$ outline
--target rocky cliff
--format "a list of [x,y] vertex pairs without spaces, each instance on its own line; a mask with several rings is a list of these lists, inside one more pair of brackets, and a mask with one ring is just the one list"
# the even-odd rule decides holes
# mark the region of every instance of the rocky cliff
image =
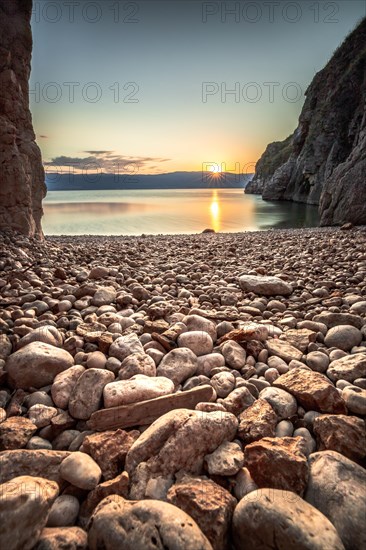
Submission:
[[40,150],[36,144],[29,107],[29,81],[32,46],[32,38],[30,22],[32,6],[32,0],[0,0],[0,167],[0,229],[11,228],[29,236],[42,237],[41,221],[42,213],[42,200],[46,193],[45,179]]
[[340,224],[349,221],[358,224],[366,223],[366,18],[356,28],[336,51],[324,69],[317,74],[306,92],[306,98],[295,133],[283,142],[277,142],[268,146],[264,154],[257,164],[255,176],[247,192],[260,192],[265,200],[289,200],[319,205],[321,220],[321,225]]

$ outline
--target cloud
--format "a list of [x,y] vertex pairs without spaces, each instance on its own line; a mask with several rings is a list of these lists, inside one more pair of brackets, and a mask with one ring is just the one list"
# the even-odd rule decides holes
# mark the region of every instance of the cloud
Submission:
[[58,170],[62,167],[66,167],[76,173],[83,172],[97,172],[112,173],[131,172],[136,173],[148,168],[151,163],[163,163],[172,159],[157,157],[148,157],[128,156],[113,154],[114,151],[91,150],[83,152],[90,155],[86,157],[72,157],[63,155],[55,157],[44,163],[49,172],[52,172],[52,166]]

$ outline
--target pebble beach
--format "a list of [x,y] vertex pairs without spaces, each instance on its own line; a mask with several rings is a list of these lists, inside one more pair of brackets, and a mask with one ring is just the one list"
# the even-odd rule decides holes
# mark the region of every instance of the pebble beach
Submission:
[[242,233],[213,233],[130,237],[50,236],[41,241],[10,232],[0,232],[0,486],[1,540],[5,549],[71,549],[272,550],[353,550],[366,548],[365,522],[366,507],[366,227],[277,230]]

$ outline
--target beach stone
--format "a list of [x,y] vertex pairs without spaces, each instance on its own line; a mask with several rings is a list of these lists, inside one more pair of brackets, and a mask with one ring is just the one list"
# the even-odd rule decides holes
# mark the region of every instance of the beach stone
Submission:
[[360,315],[366,314],[366,302],[365,300],[363,301],[359,301],[355,303],[352,304],[350,308],[350,312],[353,314]]
[[94,294],[92,301],[92,305],[97,306],[99,307],[104,305],[108,305],[115,301],[117,294],[116,289],[113,287],[102,287],[97,290]]
[[351,382],[358,378],[362,377],[366,378],[366,353],[359,353],[352,355],[347,355],[344,357],[335,360],[331,362],[328,369],[326,373],[329,378],[334,382],[341,380],[345,380]]
[[15,477],[22,476],[42,477],[57,482],[60,486],[62,482],[60,475],[60,465],[64,459],[70,455],[68,451],[32,450],[21,449],[15,450],[4,451],[0,453],[0,483],[4,483]]
[[60,468],[60,473],[61,477],[76,487],[90,491],[98,485],[102,474],[101,470],[97,463],[88,455],[79,451],[77,451],[72,453],[66,458],[63,461]]
[[159,376],[154,378],[141,375],[136,375],[130,379],[112,382],[106,385],[103,390],[104,404],[106,408],[122,405],[126,405],[143,401],[157,397],[174,393],[174,385],[173,381],[165,377]]
[[121,429],[110,430],[86,436],[80,448],[81,451],[90,455],[99,466],[101,468],[104,480],[110,480],[114,478],[124,469],[125,459],[128,451],[136,439],[140,436],[140,431],[134,430],[127,432]]
[[5,369],[8,373],[9,381],[12,386],[16,388],[21,388],[25,390],[31,388],[39,388],[53,383],[55,376],[61,372],[66,370],[74,365],[74,359],[67,351],[42,342],[32,342],[9,356],[5,365]]
[[236,500],[227,490],[207,478],[198,477],[184,476],[182,480],[171,487],[168,492],[167,497],[168,502],[176,506],[193,518],[201,530],[210,542],[214,550],[224,550],[229,548],[229,540],[231,520],[236,504]]
[[301,361],[303,354],[300,350],[296,348],[284,340],[276,339],[271,339],[266,342],[266,347],[271,356],[272,355],[279,357],[285,361],[289,362],[293,360]]
[[91,279],[98,279],[107,277],[109,273],[109,269],[107,267],[101,266],[95,266],[90,270],[89,275],[88,277]]
[[238,434],[241,440],[246,444],[262,439],[264,437],[274,437],[278,417],[271,405],[264,399],[260,398],[253,403],[250,407],[240,414],[239,419],[239,423]]
[[0,423],[0,451],[18,449],[25,447],[32,436],[37,431],[37,425],[29,419],[22,417],[14,416],[7,419]]
[[365,323],[363,319],[357,315],[352,314],[348,313],[337,313],[325,311],[313,317],[313,321],[318,323],[322,323],[326,325],[328,329],[342,325],[352,325],[360,330]]
[[104,369],[106,364],[107,360],[106,356],[100,351],[95,351],[91,353],[90,353],[87,359],[86,364],[87,368],[93,368]]
[[355,414],[358,414],[364,416],[366,415],[366,390],[359,388],[355,386],[348,386],[343,389],[342,393],[342,397],[344,400],[349,411]]
[[356,460],[361,459],[366,456],[366,434],[365,423],[361,418],[342,415],[330,415],[324,414],[314,419],[313,425],[313,429],[317,439],[319,451],[328,450],[332,450],[342,454],[352,460]]
[[268,402],[277,415],[279,420],[286,419],[291,417],[295,415],[297,411],[297,403],[295,397],[290,393],[284,389],[279,388],[275,387],[268,387],[260,391],[259,397],[264,400]]
[[128,497],[129,481],[129,475],[125,471],[116,477],[110,480],[104,482],[97,485],[96,488],[89,492],[86,498],[83,502],[80,509],[79,518],[80,525],[87,530],[89,524],[90,518],[99,502],[108,496],[113,495],[118,495],[126,498]]
[[294,396],[300,405],[306,410],[314,410],[326,413],[343,414],[347,413],[344,401],[337,390],[329,380],[323,375],[317,372],[303,369],[294,369],[281,376],[274,382],[274,386],[285,390]]
[[360,528],[364,524],[366,505],[366,473],[364,468],[337,452],[328,450],[314,453],[309,457],[310,476],[304,499],[314,506],[321,512],[335,525],[346,550],[352,550],[366,547],[366,534],[364,529]]
[[53,446],[51,442],[45,439],[38,436],[34,436],[29,439],[29,440],[26,446],[27,449],[32,450],[40,450],[38,449],[52,450]]
[[312,351],[307,354],[306,359],[306,363],[312,370],[316,372],[325,373],[329,365],[329,357],[325,354],[321,352],[316,351]]
[[259,295],[268,296],[280,296],[278,295],[287,296],[293,292],[293,287],[278,277],[268,276],[258,276],[245,274],[239,277],[239,285],[242,290],[246,292],[252,292]]
[[249,493],[241,499],[234,512],[232,529],[235,548],[244,548],[248,550],[272,550],[273,548],[315,550],[345,550],[335,527],[322,513],[292,492],[269,488],[263,488]]
[[81,365],[76,365],[60,373],[56,376],[51,387],[51,392],[52,398],[56,406],[63,409],[67,409],[70,397],[74,387],[77,381],[84,372],[85,368]]
[[16,349],[18,350],[22,348],[32,342],[41,342],[57,347],[61,347],[63,343],[63,339],[62,335],[57,328],[51,325],[47,325],[33,329],[31,332],[30,332],[21,338],[17,344]]
[[0,486],[1,543],[2,547],[11,550],[29,550],[33,548],[37,542],[42,530],[46,524],[49,511],[53,502],[56,498],[59,490],[57,483],[39,477],[21,476],[14,478],[10,481]]
[[68,407],[70,415],[74,418],[85,420],[90,418],[91,414],[100,408],[102,400],[103,390],[106,385],[113,382],[115,378],[113,373],[111,371],[95,368],[86,369],[77,380],[69,399]]
[[212,386],[216,392],[218,397],[223,398],[227,397],[232,391],[235,387],[235,377],[232,373],[228,372],[222,372],[216,374],[212,377],[210,382]]
[[291,422],[287,420],[281,420],[277,425],[275,431],[275,436],[278,437],[292,437],[294,432],[294,428],[292,422]]
[[216,404],[221,404],[227,412],[229,412],[237,416],[254,403],[255,399],[247,387],[242,386],[233,390],[228,396],[223,399],[218,399]]
[[134,353],[144,353],[143,347],[136,333],[131,333],[124,336],[118,337],[111,345],[109,349],[109,353],[110,357],[114,357],[122,361],[128,356]]
[[246,352],[237,342],[233,341],[228,341],[223,344],[221,351],[225,359],[225,362],[229,367],[234,369],[239,370],[245,366],[246,362]]
[[148,355],[144,353],[134,353],[125,358],[121,363],[121,367],[118,374],[119,379],[126,380],[137,374],[142,374],[146,376],[154,377],[157,375],[155,361]]
[[275,369],[281,374],[288,372],[289,368],[288,364],[282,359],[280,357],[274,356],[268,357],[268,351],[266,350],[262,350],[267,353],[267,359],[263,362],[267,363],[270,368],[274,368]]
[[41,428],[47,426],[51,423],[52,418],[58,415],[58,410],[54,407],[50,407],[45,405],[39,404],[35,404],[29,408],[28,413],[29,419],[38,427],[36,428]]
[[329,329],[326,335],[324,341],[327,347],[334,347],[346,351],[350,351],[354,346],[358,346],[362,340],[362,334],[360,330],[355,327],[351,325],[340,325]]
[[36,550],[59,550],[63,549],[72,550],[87,550],[87,533],[79,527],[65,527],[53,528],[45,527],[42,531],[37,544],[34,548]]
[[144,498],[147,483],[149,479],[161,475],[165,476],[181,471],[194,474],[201,474],[205,454],[211,453],[225,441],[229,441],[234,438],[238,424],[236,417],[232,414],[219,411],[209,413],[184,409],[177,409],[163,415],[144,431],[130,449],[127,455],[125,467],[130,476],[131,482],[131,489],[130,498]]
[[221,353],[212,353],[198,357],[197,358],[197,369],[196,374],[201,375],[210,376],[212,369],[226,365],[225,364],[225,359]]
[[182,321],[189,331],[203,331],[208,333],[211,337],[214,343],[216,342],[217,336],[217,332],[216,327],[214,322],[199,315],[193,314],[192,315],[188,315],[184,317]]
[[158,548],[166,548],[192,550],[212,550],[212,546],[192,518],[175,506],[169,503],[156,500],[142,500],[138,502],[128,501],[116,494],[101,501],[97,507],[91,519],[91,525],[88,535],[88,542],[90,550],[97,550],[102,547],[108,550],[134,550],[138,549],[151,550]]
[[230,442],[226,441],[219,446],[213,453],[207,454],[204,458],[205,465],[209,474],[211,475],[228,476],[232,476],[238,473],[238,471],[244,466],[244,455],[239,444],[234,442]]
[[211,337],[207,332],[201,331],[189,331],[187,332],[183,332],[178,338],[178,343],[179,347],[185,348],[189,348],[196,356],[206,355],[211,353],[213,348],[213,341]]
[[74,496],[65,494],[57,497],[55,501],[54,501],[50,510],[47,522],[47,527],[61,527],[72,526],[75,524],[80,508],[78,499]]
[[240,500],[249,493],[259,488],[257,486],[251,477],[248,469],[244,467],[240,469],[238,473],[235,477],[235,483],[233,489],[233,493],[236,498]]
[[266,437],[247,445],[244,450],[245,460],[245,464],[258,487],[269,487],[288,491],[292,491],[302,496],[306,487],[308,479],[308,467],[304,440],[300,437],[292,437],[274,438]]
[[53,407],[55,405],[54,404],[51,397],[44,391],[36,391],[32,393],[27,395],[23,402],[23,405],[28,408],[28,409],[34,405],[40,405],[38,404],[44,405],[49,407]]
[[291,329],[286,331],[285,336],[288,343],[297,349],[304,353],[306,352],[310,343],[315,342],[317,335],[317,333],[308,329],[304,328],[302,329]]
[[164,356],[156,370],[157,376],[165,377],[171,380],[174,384],[176,386],[195,375],[197,370],[197,357],[193,351],[185,346],[181,348],[173,349]]

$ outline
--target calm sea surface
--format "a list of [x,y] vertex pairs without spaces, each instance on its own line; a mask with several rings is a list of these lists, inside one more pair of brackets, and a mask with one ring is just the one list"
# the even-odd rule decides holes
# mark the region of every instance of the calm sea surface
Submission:
[[45,234],[52,235],[81,235],[85,234],[108,235],[177,234],[202,232],[206,228],[211,228],[216,231],[231,232],[262,230],[273,228],[314,227],[318,222],[317,207],[308,205],[284,202],[265,202],[258,196],[244,194],[242,189],[189,189],[185,190],[133,190],[49,191],[44,202],[45,215],[42,223]]

